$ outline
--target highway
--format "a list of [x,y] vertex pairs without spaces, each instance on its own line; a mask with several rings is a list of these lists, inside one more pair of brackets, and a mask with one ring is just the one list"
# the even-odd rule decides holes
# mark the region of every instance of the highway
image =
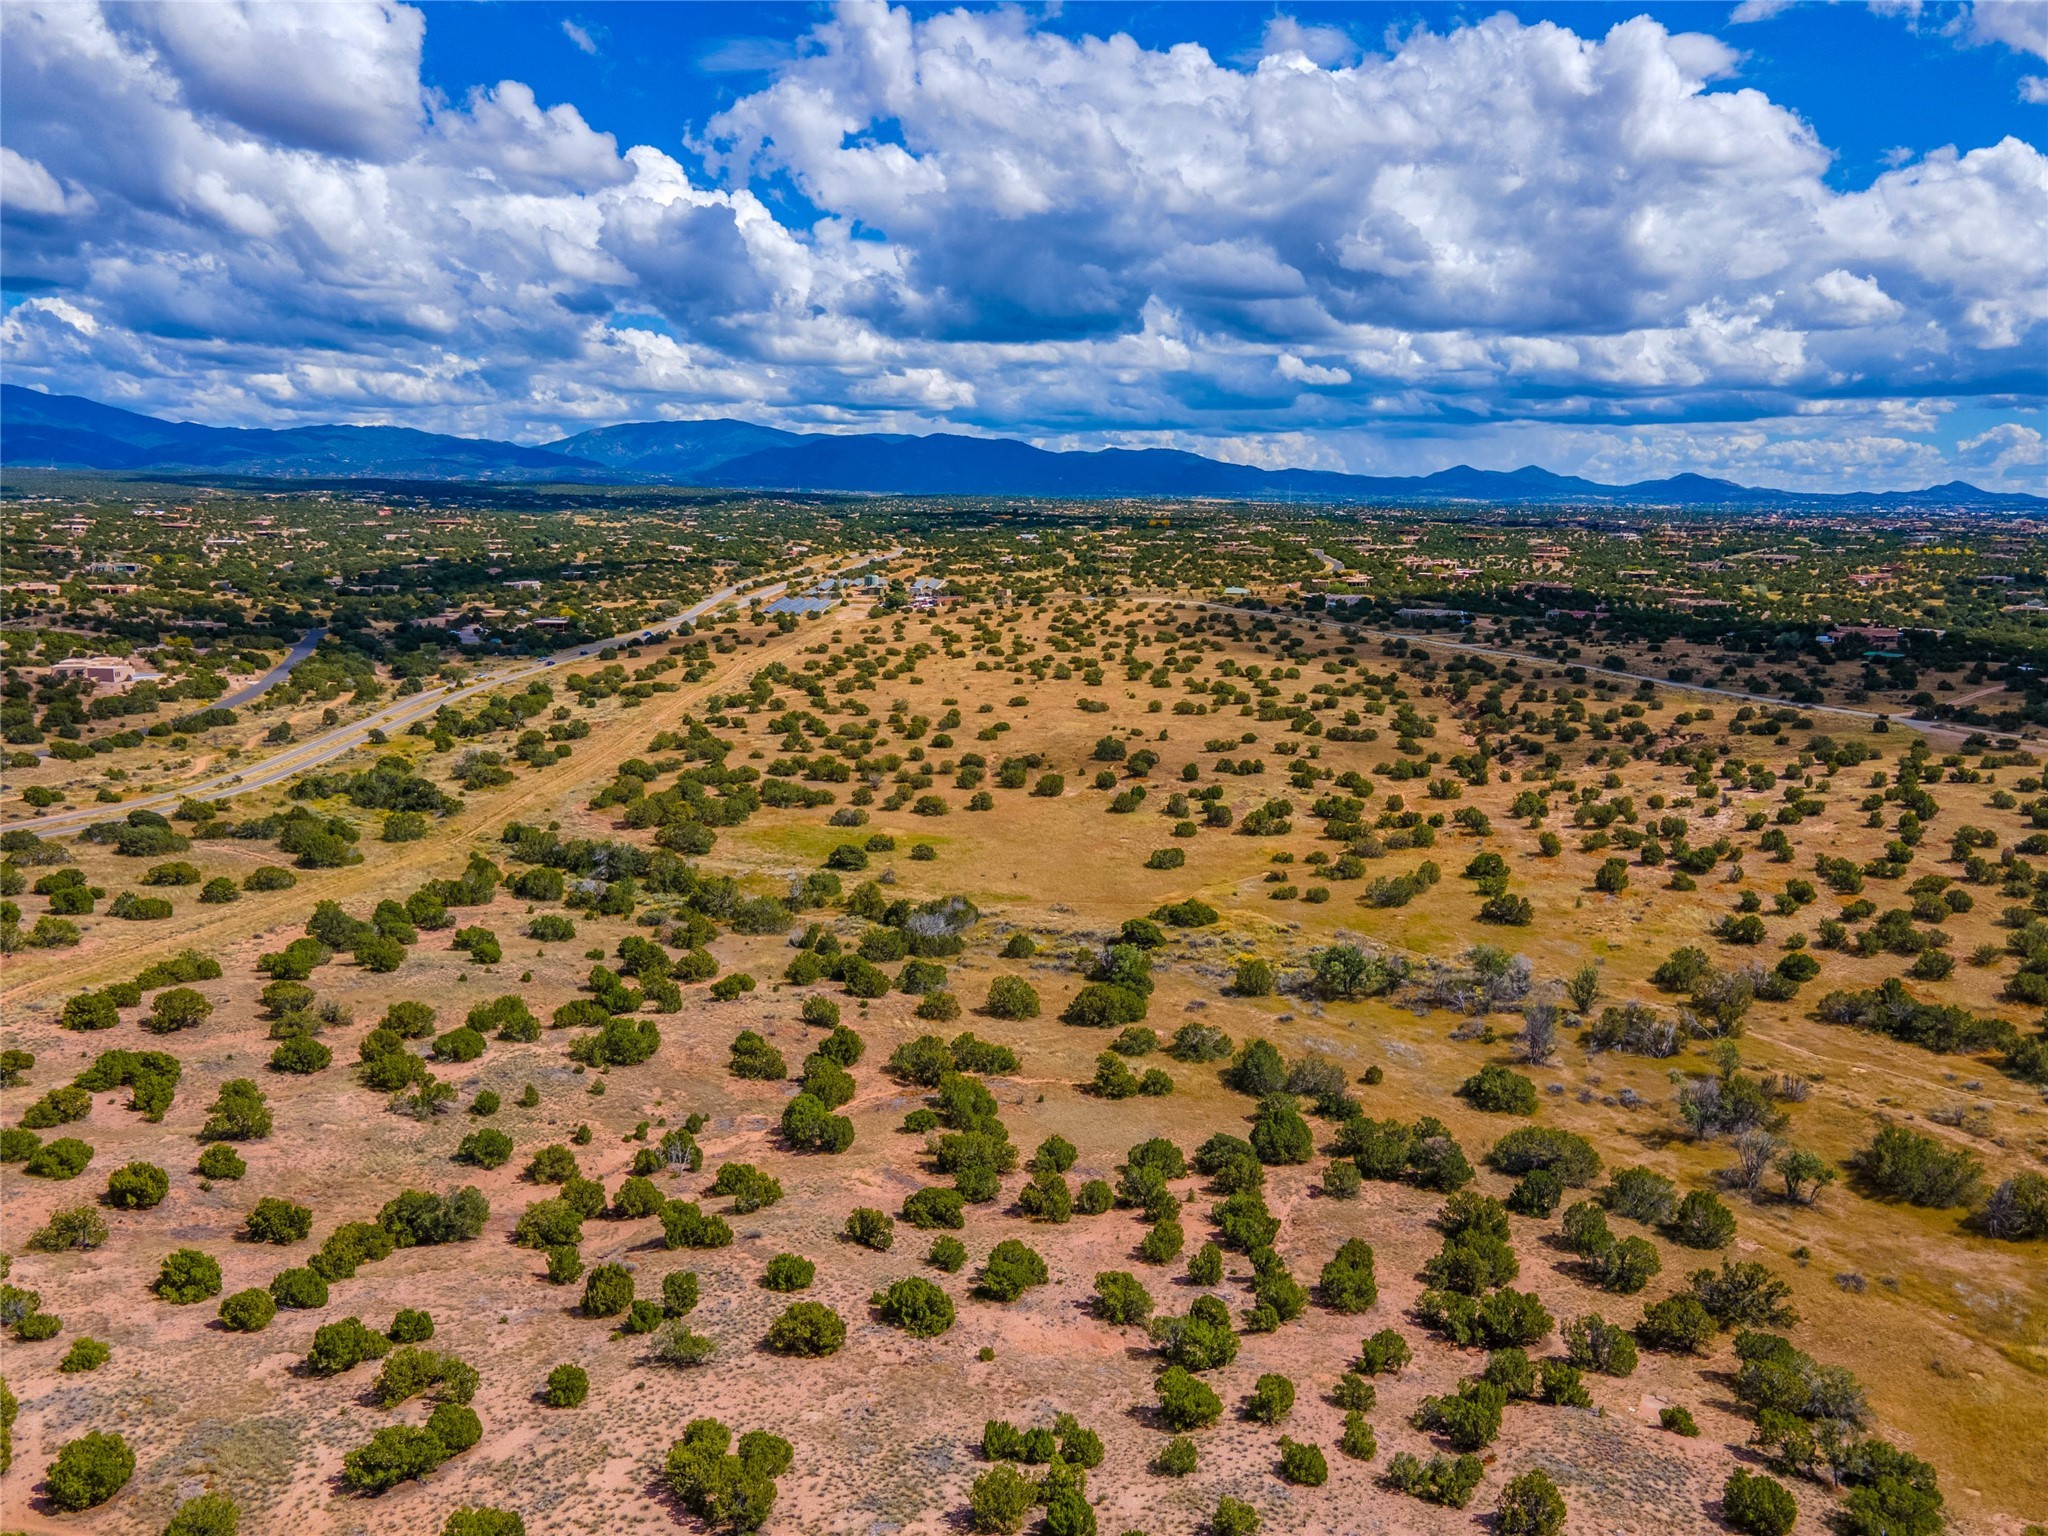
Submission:
[[[289,746],[253,764],[179,788],[123,800],[118,806],[94,805],[5,823],[6,828],[25,827],[40,834],[70,830],[94,822],[117,818],[132,810],[165,807],[186,800],[217,800],[275,784],[322,765],[362,745],[373,728],[393,735],[417,720],[430,717],[443,706],[542,674],[559,663],[589,660],[608,647],[634,644],[645,634],[667,634],[742,595],[742,587],[728,585],[680,613],[621,636],[570,647],[545,657],[508,663],[463,684],[437,687],[394,700],[359,719]],[[894,550],[870,552],[833,567],[834,573],[873,562],[896,559],[903,552],[900,546]],[[745,597],[770,600],[788,588],[788,579],[745,591]]]

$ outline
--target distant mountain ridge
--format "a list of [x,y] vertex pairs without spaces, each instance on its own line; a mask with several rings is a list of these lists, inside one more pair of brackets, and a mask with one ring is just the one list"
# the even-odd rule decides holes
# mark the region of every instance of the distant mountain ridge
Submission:
[[2048,507],[2048,497],[1989,492],[1959,480],[1917,491],[1809,493],[1752,487],[1695,473],[1614,486],[1529,465],[1509,472],[1458,466],[1423,476],[1383,477],[1304,469],[1263,469],[1170,449],[1049,451],[1015,440],[953,434],[804,434],[732,419],[628,423],[586,431],[537,448],[394,427],[329,425],[278,429],[227,428],[163,420],[86,399],[0,384],[0,466],[213,474],[285,479],[397,479],[587,483],[657,483],[763,491],[1052,498],[1185,498],[1341,501],[1486,501],[1509,504],[1841,508],[1963,507],[2032,512]]

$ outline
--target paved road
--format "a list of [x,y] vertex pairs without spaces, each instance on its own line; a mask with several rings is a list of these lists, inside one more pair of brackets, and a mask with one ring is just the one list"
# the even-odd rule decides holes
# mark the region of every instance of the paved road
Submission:
[[234,708],[249,703],[264,694],[285,678],[298,665],[314,653],[318,645],[330,631],[325,627],[317,627],[308,631],[290,650],[282,661],[252,683],[206,707]]
[[[174,804],[187,799],[216,800],[278,783],[327,762],[363,744],[372,728],[392,734],[452,703],[540,674],[560,662],[590,659],[607,647],[632,643],[647,633],[666,634],[738,597],[767,599],[780,594],[790,584],[786,580],[743,591],[738,585],[723,588],[680,613],[625,635],[567,648],[545,658],[512,662],[464,684],[432,688],[394,701],[357,720],[295,744],[238,771],[209,778],[189,786],[125,800],[118,806],[93,806],[5,823],[42,833],[60,831],[142,809]],[[865,554],[834,568],[840,570],[901,555],[899,548]]]

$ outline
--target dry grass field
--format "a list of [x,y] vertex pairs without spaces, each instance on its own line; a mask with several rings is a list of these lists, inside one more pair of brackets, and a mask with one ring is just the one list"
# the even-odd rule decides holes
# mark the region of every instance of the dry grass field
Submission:
[[[895,1213],[932,1172],[924,1136],[900,1129],[928,1101],[886,1069],[908,1041],[969,1030],[1012,1049],[1020,1064],[986,1084],[1023,1159],[1049,1135],[1072,1142],[1069,1182],[1116,1181],[1128,1148],[1164,1136],[1189,1154],[1214,1132],[1244,1136],[1256,1102],[1224,1084],[1225,1062],[1133,1061],[1171,1076],[1170,1096],[1109,1099],[1086,1091],[1113,1032],[1059,1020],[1126,919],[1197,898],[1217,920],[1164,931],[1144,1023],[1168,1040],[1187,1023],[1339,1067],[1359,1110],[1376,1120],[1436,1117],[1504,1199],[1516,1181],[1485,1164],[1492,1143],[1527,1123],[1584,1136],[1606,1170],[1647,1167],[1681,1190],[1716,1189],[1736,1217],[1733,1245],[1699,1253],[1616,1217],[1615,1234],[1648,1238],[1662,1271],[1636,1296],[1593,1285],[1563,1239],[1558,1215],[1509,1218],[1522,1288],[1560,1322],[1594,1312],[1628,1326],[1697,1267],[1757,1260],[1787,1284],[1800,1321],[1782,1331],[1817,1362],[1848,1367],[1868,1395],[1868,1431],[1933,1464],[1956,1530],[2013,1536],[2048,1514],[2048,1246],[1981,1235],[1966,1209],[1872,1199],[1845,1174],[1809,1206],[1723,1187],[1730,1137],[1692,1137],[1674,1109],[1680,1080],[1714,1076],[1716,1041],[1663,1057],[1589,1050],[1583,1026],[1605,1007],[1683,1004],[1651,974],[1682,945],[1765,969],[1847,900],[1821,886],[1817,900],[1779,914],[1773,898],[1817,859],[1877,860],[1897,831],[1861,810],[1873,773],[1896,773],[1915,738],[1824,713],[1774,739],[1728,733],[1727,703],[1664,688],[1586,698],[1587,711],[1639,704],[1643,751],[1578,734],[1553,769],[1526,751],[1397,783],[1394,714],[1435,718],[1422,751],[1452,758],[1475,751],[1478,708],[1498,680],[1449,672],[1450,652],[1342,650],[1336,624],[1233,625],[1170,599],[871,616],[862,605],[744,643],[680,690],[574,712],[592,725],[570,755],[464,799],[418,841],[378,840],[378,815],[322,801],[362,827],[362,863],[301,873],[296,887],[203,906],[191,887],[144,891],[147,860],[73,838],[68,845],[91,885],[172,899],[168,920],[77,917],[83,941],[6,956],[0,1041],[36,1064],[1,1100],[7,1125],[113,1047],[175,1053],[180,1083],[159,1124],[127,1108],[126,1090],[44,1138],[90,1143],[92,1164],[71,1181],[3,1169],[9,1284],[38,1292],[63,1331],[39,1343],[8,1339],[3,1374],[20,1405],[0,1519],[10,1531],[160,1532],[174,1506],[205,1490],[235,1499],[250,1533],[427,1533],[466,1503],[517,1510],[533,1533],[635,1532],[696,1525],[663,1479],[663,1458],[690,1419],[771,1431],[793,1447],[766,1529],[788,1533],[967,1530],[990,1418],[1045,1426],[1069,1412],[1102,1437],[1104,1460],[1087,1475],[1102,1532],[1205,1530],[1221,1496],[1256,1508],[1266,1530],[1314,1534],[1483,1529],[1510,1478],[1540,1468],[1556,1482],[1578,1533],[1721,1531],[1721,1487],[1733,1467],[1763,1468],[1753,1413],[1738,1400],[1731,1331],[1694,1355],[1647,1349],[1626,1377],[1588,1373],[1591,1410],[1514,1401],[1468,1508],[1420,1500],[1381,1481],[1389,1459],[1447,1443],[1410,1422],[1427,1394],[1452,1393],[1487,1355],[1436,1338],[1414,1315],[1444,1196],[1368,1178],[1355,1199],[1324,1191],[1339,1120],[1310,1114],[1317,1153],[1265,1169],[1275,1249],[1304,1287],[1348,1238],[1369,1243],[1378,1301],[1347,1316],[1315,1302],[1272,1332],[1244,1332],[1235,1362],[1204,1375],[1226,1406],[1194,1433],[1199,1464],[1169,1478],[1146,1331],[1097,1319],[1093,1280],[1127,1270],[1184,1314],[1201,1289],[1184,1275],[1220,1196],[1182,1177],[1187,1252],[1160,1266],[1139,1259],[1140,1213],[1034,1222],[1015,1206],[1024,1171],[958,1233],[970,1262],[956,1275],[924,1261],[933,1235],[899,1218],[887,1253],[842,1235],[857,1206]],[[587,1071],[549,1015],[588,995],[589,952],[668,932],[681,898],[643,891],[632,918],[517,899],[504,884],[377,974],[343,953],[306,984],[335,1006],[332,1067],[300,1077],[273,1070],[258,958],[302,933],[316,900],[361,918],[482,854],[517,873],[499,836],[508,823],[654,846],[594,799],[651,741],[707,719],[731,769],[794,753],[785,710],[878,727],[866,754],[900,754],[857,828],[827,825],[851,782],[791,780],[833,794],[830,804],[756,810],[693,863],[754,895],[784,895],[842,845],[894,837],[865,870],[889,901],[965,897],[979,910],[962,953],[942,960],[963,1013],[951,1024],[917,1017],[919,996],[781,979],[812,922],[853,948],[870,926],[836,905],[795,913],[783,933],[721,924],[705,948],[755,990],[716,1002],[693,982],[650,1061]],[[1990,1055],[1947,1055],[1819,1019],[1824,994],[1874,988],[1909,962],[1884,951],[1815,953],[1820,973],[1786,1001],[1755,1000],[1730,1042],[1742,1073],[1804,1085],[1781,1104],[1786,1143],[1844,1170],[1886,1119],[1968,1150],[1986,1189],[2048,1160],[2048,1108]],[[721,1164],[747,1162],[780,1179],[784,1198],[742,1215],[718,1249],[665,1249],[661,1222],[600,1216],[583,1222],[585,1268],[619,1262],[658,1299],[663,1275],[693,1269],[702,1299],[687,1321],[718,1350],[709,1364],[679,1368],[581,1310],[582,1283],[549,1284],[542,1255],[511,1241],[521,1211],[554,1192],[521,1176],[528,1157],[586,1125],[581,1174],[615,1193],[638,1153],[701,1115],[701,1172],[661,1171],[662,1194],[729,1213],[706,1189]],[[481,1375],[472,1403],[484,1434],[428,1476],[372,1498],[349,1491],[342,1456],[391,1423],[424,1423],[420,1397],[390,1410],[371,1394],[377,1364],[313,1376],[303,1364],[315,1326],[350,1316],[383,1330],[401,1307]],[[474,1186],[490,1201],[473,1242],[402,1249],[338,1282],[322,1310],[282,1310],[262,1332],[227,1331],[213,1303],[169,1305],[149,1289],[174,1249],[219,1259],[223,1296],[302,1263],[342,1223],[368,1221],[400,1190]],[[544,1023],[530,1044],[491,1040],[480,1058],[430,1064],[452,1102],[424,1120],[356,1081],[358,1046],[393,1001],[417,1000],[459,1025],[471,1007],[513,993]],[[847,1151],[800,1155],[777,1130],[795,1083],[735,1078],[730,1047],[754,1030],[795,1070],[824,1036],[798,1017],[805,998],[831,996],[864,1040]],[[1475,944],[1525,957],[1539,1000],[1590,963],[1599,984],[1587,1017],[1566,1008],[1544,1064],[1517,1060],[1521,1002],[1479,1013],[1428,993],[1428,964],[1461,970]],[[1905,887],[1928,872],[1958,877],[1947,842],[1964,823],[2011,847],[2031,832],[2015,782],[2040,770],[2009,766],[1924,783],[1940,804],[1909,874],[1870,881],[1876,909],[1908,906]],[[1294,787],[1297,763],[1373,781],[1366,828],[1401,794],[1410,810],[1446,814],[1429,848],[1368,858],[1362,879],[1330,878],[1343,847],[1309,811],[1335,782]],[[213,1007],[198,1027],[146,1034],[147,999],[111,1030],[60,1027],[65,999],[196,949],[222,974],[194,984]],[[1914,995],[2033,1029],[2040,1011],[2007,1000],[1997,885],[1939,925],[1957,964]],[[1682,815],[1694,846],[1728,838],[1735,856],[1671,890],[1669,867],[1611,845],[1586,852],[1574,804],[1632,797],[1638,820]],[[120,1431],[137,1458],[126,1487],[84,1514],[63,1514],[41,1485],[58,1447],[89,1430]],[[225,1080],[251,1078],[267,1095],[275,1124],[237,1182],[195,1172],[208,1107]],[[1372,1461],[1340,1455],[1345,1413],[1331,1399],[1365,1336],[1392,1328],[1415,1353],[1399,1375],[1380,1376]],[[91,1203],[134,1160],[169,1174],[153,1209],[101,1209],[106,1240],[78,1251],[32,1250],[29,1239],[58,1210]],[[1308,978],[1334,944],[1405,958],[1410,979],[1378,997],[1319,994]],[[787,1358],[766,1348],[768,1324],[793,1299],[822,1301],[846,1320],[844,1348],[823,1359]],[[957,1322],[935,1339],[891,1327],[869,1297],[910,1275],[937,1280],[957,1303]],[[1672,745],[1729,743],[1771,786],[1696,800],[1691,770],[1663,760]],[[995,1244],[1013,1237],[1043,1255],[1050,1279],[1010,1304],[974,1299],[971,1282]],[[1372,741],[1302,731],[1297,708],[1315,685],[1384,679],[1315,718],[1363,707]],[[1534,1116],[1481,1113],[1453,1090],[1489,1062],[1533,1079]],[[177,857],[236,880],[289,859],[268,842],[202,839]],[[1460,871],[1483,849],[1504,859],[1519,926],[1477,921],[1482,897]],[[281,1249],[241,1235],[261,1197],[311,1208],[311,1238]],[[1787,784],[1811,778],[1790,862],[1773,862],[1748,822],[1778,812]],[[881,671],[838,670],[817,696],[772,680],[743,707],[751,679],[772,663],[799,677],[863,644]],[[1176,837],[1168,799],[1220,784],[1231,824]],[[396,735],[323,770],[353,771],[398,752],[440,783],[453,755]],[[1253,706],[1184,690],[1251,669],[1289,706],[1262,720]],[[1039,1017],[996,1020],[977,1012],[994,977],[1025,978],[1043,999]],[[1279,1373],[1299,1392],[1278,1429],[1239,1409],[1258,1377]],[[1434,861],[1442,877],[1401,907],[1359,898],[1378,879]],[[1754,948],[1708,934],[1745,892],[1756,893],[1767,942]],[[450,1161],[457,1143],[488,1125],[510,1135],[512,1160],[493,1170]],[[1282,1434],[1323,1448],[1329,1477],[1296,1487],[1278,1473]],[[800,1299],[760,1283],[781,1251],[813,1259],[816,1282]],[[996,786],[1004,759],[1065,776],[1056,796]],[[588,1372],[580,1407],[549,1408],[539,1395],[553,1366]],[[1215,1289],[1235,1313],[1251,1304],[1249,1259],[1229,1252]],[[1105,732],[1157,757],[1143,777],[1096,759]],[[454,928],[483,925],[503,944],[484,966],[449,945]],[[1801,752],[1817,733],[1873,758],[1830,771]],[[1839,1495],[1782,1473],[1814,1531]],[[1268,960],[1281,980],[1272,996],[1233,986],[1241,960]],[[958,766],[985,758],[992,809],[971,811]],[[1511,809],[1520,794],[1568,779],[1538,825]],[[1562,668],[1542,659],[1502,685],[1567,689]],[[96,1370],[60,1373],[81,1337],[111,1346]],[[1287,831],[1248,835],[1245,820],[1286,798]],[[526,936],[535,915],[565,913],[572,940]],[[291,805],[279,789],[243,796],[233,817]],[[1698,1438],[1660,1427],[1667,1405],[1695,1415]],[[1630,865],[1625,890],[1595,888],[1610,858]],[[1218,758],[1261,760],[1263,773],[1218,775]],[[1185,853],[1181,868],[1146,868],[1155,850]],[[1110,810],[1134,782],[1148,792],[1134,810]],[[1015,935],[1036,942],[1029,958],[1001,958]],[[944,815],[917,814],[915,795],[937,795]]]

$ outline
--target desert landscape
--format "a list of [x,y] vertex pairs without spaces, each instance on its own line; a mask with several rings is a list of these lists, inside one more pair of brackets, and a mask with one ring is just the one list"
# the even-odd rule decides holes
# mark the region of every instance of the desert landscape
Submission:
[[[1126,580],[1099,594],[1074,553],[1038,562],[1032,595],[987,591],[1017,536],[963,532],[875,567],[884,583],[785,626],[747,618],[737,599],[687,633],[472,697],[270,788],[54,827],[8,822],[22,924],[84,886],[78,943],[7,956],[8,1124],[7,1205],[16,1327],[8,1521],[27,1530],[72,1528],[47,1470],[76,1436],[119,1432],[136,1461],[93,1529],[157,1531],[183,1499],[220,1494],[257,1530],[421,1531],[468,1506],[513,1510],[535,1529],[612,1531],[696,1521],[814,1531],[1016,1529],[997,1470],[1016,1467],[1052,1530],[1067,1473],[1095,1529],[1223,1529],[1237,1500],[1274,1530],[1462,1530],[1523,1473],[1543,1472],[1581,1530],[1720,1530],[1730,1471],[1776,1472],[1806,1511],[1892,1531],[1871,1500],[1916,1490],[1958,1530],[2017,1533],[2047,1493],[2034,1460],[2005,1453],[2037,1430],[2044,1401],[2041,1069],[2028,839],[2044,805],[2036,755],[1962,730],[1742,707],[1676,686],[1377,633],[1289,593],[1198,601]],[[671,1452],[699,1418],[788,1442],[764,1500],[744,1469],[707,1495]],[[467,1407],[475,1442],[423,1469],[362,1456],[380,1435]],[[1784,1407],[1751,1361],[1773,1335],[1828,1405]],[[139,1056],[172,1057],[170,1100],[138,1113]],[[1906,999],[1956,1017],[1888,1027],[1876,1009],[1903,976]],[[60,1138],[88,1149],[75,1178],[29,1176]],[[576,726],[568,753],[506,750],[549,722]],[[1004,1458],[989,1421],[1048,1436]],[[135,895],[168,897],[167,918],[114,916]],[[234,1083],[259,1100],[260,1133],[236,1117]],[[263,716],[318,727],[310,698]]]

